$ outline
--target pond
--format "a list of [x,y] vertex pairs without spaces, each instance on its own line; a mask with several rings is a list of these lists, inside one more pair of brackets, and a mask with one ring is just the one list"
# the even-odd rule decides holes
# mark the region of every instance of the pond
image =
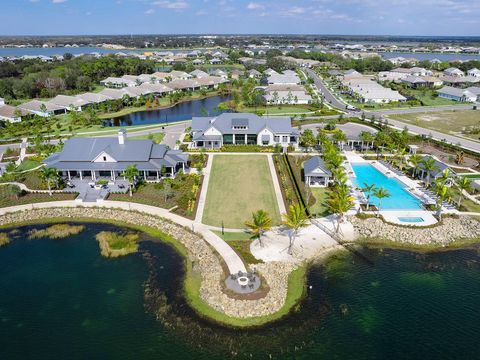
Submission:
[[310,270],[307,281],[312,287],[299,310],[282,320],[260,329],[245,331],[227,329],[200,319],[186,303],[182,293],[183,266],[181,258],[171,247],[142,233],[139,253],[115,259],[101,257],[95,234],[101,231],[126,231],[113,225],[87,223],[84,232],[66,239],[25,239],[32,226],[15,229],[10,245],[0,248],[0,359],[50,359],[57,358],[80,359],[207,359],[248,358],[349,359],[479,359],[478,338],[480,331],[480,255],[476,248],[426,254],[399,250],[360,248],[362,257],[346,252],[335,256],[324,264],[315,266]]
[[216,109],[220,103],[231,100],[231,96],[215,96],[202,99],[182,102],[166,109],[161,109],[136,112],[119,117],[114,118],[110,120],[105,121],[105,126],[125,126],[138,125],[161,124],[166,124],[178,121],[189,120],[195,116],[213,116],[219,114]]

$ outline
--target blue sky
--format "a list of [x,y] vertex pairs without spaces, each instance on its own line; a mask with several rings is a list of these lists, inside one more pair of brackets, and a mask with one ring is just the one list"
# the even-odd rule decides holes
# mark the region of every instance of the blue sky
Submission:
[[264,0],[249,1],[245,0],[0,0],[0,35],[98,34],[195,33],[270,33],[321,34],[374,34],[409,35],[480,35],[480,0]]

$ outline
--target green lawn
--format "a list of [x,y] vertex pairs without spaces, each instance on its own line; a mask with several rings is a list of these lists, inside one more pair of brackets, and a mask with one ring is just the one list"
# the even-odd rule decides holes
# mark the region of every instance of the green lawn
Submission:
[[221,231],[212,230],[212,232],[226,241],[251,241],[251,234],[246,232],[224,232],[224,234],[223,235]]
[[448,111],[424,113],[418,113],[395,115],[389,117],[404,122],[449,134],[459,135],[459,134],[479,140],[480,134],[469,133],[469,129],[478,128],[480,127],[480,111],[470,110],[456,110],[454,111]]
[[239,106],[237,110],[239,112],[254,112],[258,111],[262,112],[266,115],[267,114],[271,114],[294,113],[308,113],[317,110],[311,106],[307,105],[281,105],[279,106],[275,105],[271,105],[266,107],[265,106],[251,107],[243,106]]
[[18,172],[30,170],[37,167],[41,165],[41,163],[35,160],[25,159],[16,169],[17,173]]
[[330,213],[326,205],[326,201],[328,197],[328,192],[329,192],[328,188],[318,187],[311,187],[310,189],[312,193],[312,195],[315,199],[316,200],[314,204],[310,206],[310,212],[313,214],[320,216],[326,216]]
[[147,135],[137,136],[130,137],[130,139],[150,139],[157,144],[161,143],[161,142],[165,136],[165,133],[161,132],[159,133],[152,133]]
[[225,228],[244,228],[244,222],[250,219],[253,212],[260,209],[267,211],[270,215],[274,224],[279,224],[281,219],[269,169],[267,157],[263,155],[215,155],[211,172],[203,217],[203,222],[208,225],[221,226],[223,221]]

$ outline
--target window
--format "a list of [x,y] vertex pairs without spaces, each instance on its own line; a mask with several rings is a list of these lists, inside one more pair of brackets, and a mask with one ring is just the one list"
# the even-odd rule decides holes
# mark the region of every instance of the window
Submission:
[[251,144],[253,145],[257,144],[257,135],[255,134],[248,134],[247,137],[247,144]]
[[103,161],[106,162],[107,161],[107,157],[105,156],[103,156]]
[[231,134],[224,134],[223,137],[223,143],[226,144],[233,144],[233,135]]
[[289,138],[288,136],[283,136],[283,140],[281,140],[285,143],[287,143]]
[[247,128],[247,126],[233,126],[233,129],[236,130],[246,130]]
[[245,139],[246,135],[244,134],[235,134],[235,144],[245,144]]
[[280,143],[280,136],[274,136],[274,142],[278,143],[279,141]]

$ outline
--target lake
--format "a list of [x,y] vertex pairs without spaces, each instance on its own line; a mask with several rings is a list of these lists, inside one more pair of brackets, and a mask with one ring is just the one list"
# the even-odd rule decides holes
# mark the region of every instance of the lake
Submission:
[[32,226],[18,228],[10,244],[0,249],[0,356],[1,360],[20,359],[225,359],[229,358],[332,359],[479,359],[478,340],[480,333],[480,256],[477,248],[425,254],[399,250],[361,248],[362,258],[347,252],[331,258],[325,265],[312,267],[306,282],[313,287],[299,310],[285,319],[256,330],[245,331],[225,329],[198,318],[185,302],[180,288],[183,275],[182,259],[174,250],[162,242],[143,234],[139,253],[116,259],[106,259],[101,256],[95,234],[101,231],[126,231],[113,225],[88,223],[84,232],[66,239],[45,239],[27,240],[26,235]]
[[414,58],[421,61],[424,60],[430,60],[437,59],[443,61],[453,61],[458,60],[465,61],[476,60],[480,60],[480,54],[461,54],[439,53],[420,53],[398,52],[383,52],[379,54],[385,59],[400,57],[409,58]]
[[138,125],[161,124],[166,124],[178,121],[189,120],[196,116],[213,116],[219,114],[215,109],[220,103],[231,100],[231,96],[214,96],[203,99],[182,102],[166,109],[161,109],[135,112],[119,117],[114,118],[110,120],[105,121],[106,126],[125,126]]

